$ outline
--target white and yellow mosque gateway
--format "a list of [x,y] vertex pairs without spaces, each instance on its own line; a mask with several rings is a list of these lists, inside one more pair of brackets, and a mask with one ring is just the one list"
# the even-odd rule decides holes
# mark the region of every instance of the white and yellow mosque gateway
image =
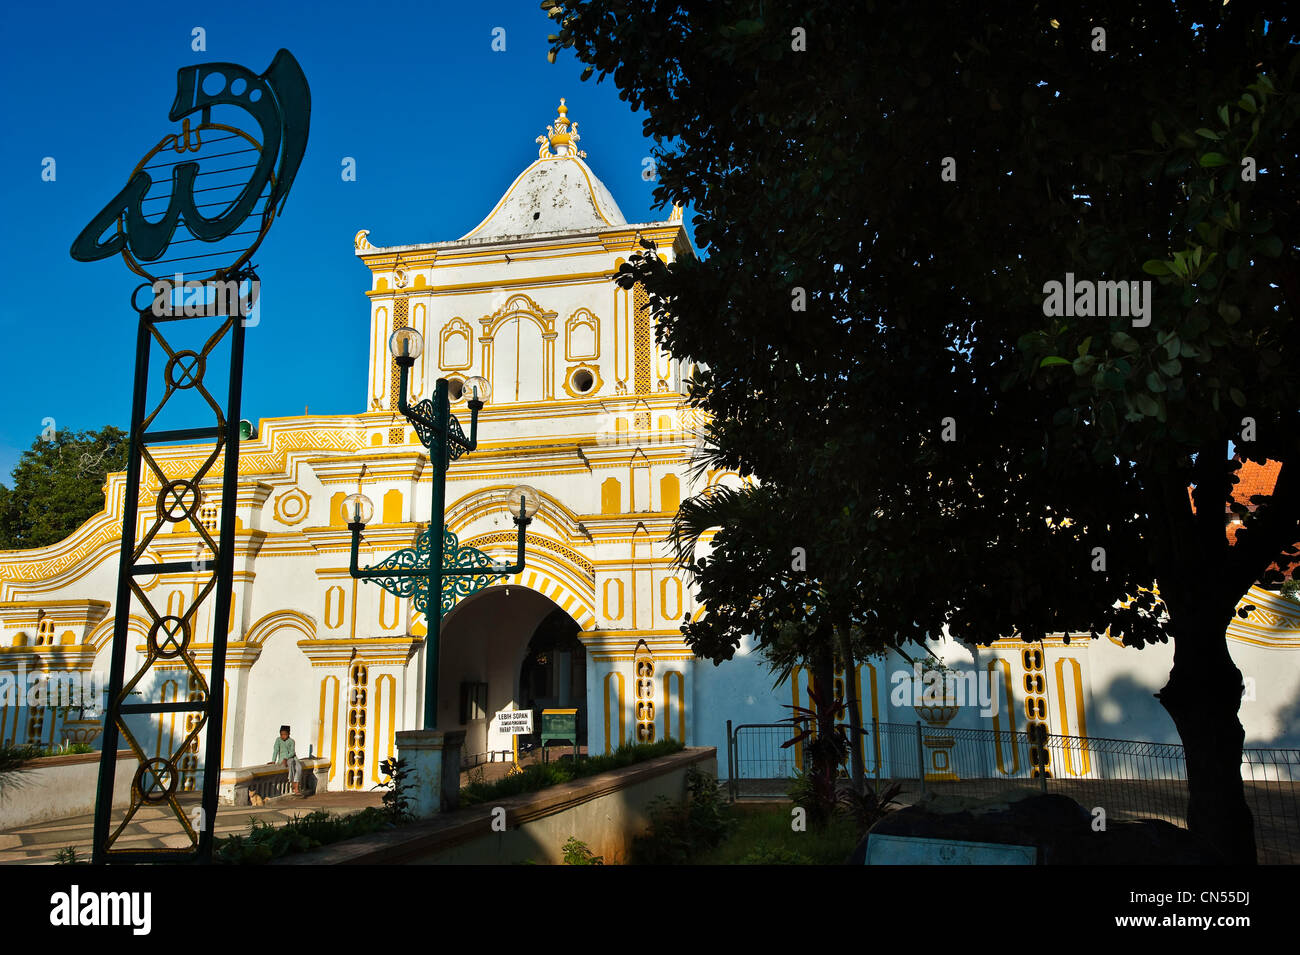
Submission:
[[[479,225],[460,240],[376,247],[365,230],[355,234],[355,255],[369,268],[369,373],[360,414],[263,419],[240,447],[235,570],[222,749],[225,766],[263,764],[279,725],[291,724],[300,749],[331,757],[330,788],[368,789],[384,780],[378,764],[395,751],[394,734],[421,726],[424,623],[412,605],[348,574],[350,536],[339,508],[344,496],[360,490],[376,501],[376,517],[363,533],[362,567],[415,543],[430,519],[430,462],[415,433],[396,410],[398,374],[386,344],[395,328],[415,327],[426,341],[410,377],[413,400],[427,396],[439,376],[450,379],[453,398],[470,375],[488,378],[493,392],[481,415],[479,449],[453,463],[448,473],[445,522],[461,543],[509,563],[517,534],[505,506],[505,491],[523,481],[538,488],[543,502],[528,530],[525,571],[461,600],[444,618],[440,659],[439,728],[466,729],[465,754],[480,757],[509,750],[511,740],[490,730],[493,713],[513,707],[577,706],[590,752],[667,736],[725,751],[726,723],[770,723],[788,716],[788,703],[807,703],[807,673],[776,690],[761,657],[748,646],[721,668],[692,658],[678,630],[693,601],[663,542],[681,499],[732,475],[689,476],[694,441],[679,364],[658,349],[643,290],[620,290],[613,277],[644,236],[667,261],[693,253],[677,209],[668,220],[631,224],[576,148],[579,136],[562,102],[538,154]],[[1168,678],[1169,648],[1126,650],[1105,639],[1025,645],[1005,640],[976,653],[954,646],[945,663],[981,673],[1003,693],[991,716],[968,705],[937,724],[1020,730],[1041,723],[1050,733],[1176,740],[1172,724],[1151,695]],[[0,555],[0,671],[108,673],[125,476],[106,481],[106,508],[58,545]],[[1233,623],[1232,653],[1256,691],[1241,712],[1249,741],[1280,744],[1295,733],[1300,616],[1294,604],[1255,590],[1251,618]],[[861,663],[856,674],[866,720],[913,724],[936,713],[891,699],[894,673],[911,667],[893,656]],[[18,702],[0,708],[0,743],[74,739],[88,727],[63,710]],[[154,603],[179,616],[195,600],[206,574],[141,581]],[[145,560],[191,560],[200,536],[184,521],[152,541]],[[157,702],[185,699],[195,692],[180,665],[168,671],[139,692]],[[194,473],[205,449],[193,445],[151,450],[167,473]],[[142,738],[168,754],[187,732],[180,713],[148,727]],[[132,613],[128,668],[132,673],[143,658],[146,624]],[[210,634],[211,601],[202,606],[193,632]],[[183,785],[192,788],[200,771],[196,746]],[[990,772],[1023,772],[990,753]],[[194,644],[198,665],[210,665],[210,645]],[[216,528],[218,505],[208,504],[200,519]],[[1082,762],[1060,772],[1092,773]]]

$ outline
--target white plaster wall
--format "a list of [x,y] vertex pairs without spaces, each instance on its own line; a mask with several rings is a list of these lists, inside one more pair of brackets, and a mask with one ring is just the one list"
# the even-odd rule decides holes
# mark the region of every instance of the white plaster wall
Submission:
[[313,743],[319,708],[319,670],[313,671],[309,661],[296,644],[301,635],[294,629],[279,628],[268,637],[250,673],[246,707],[242,713],[231,712],[231,719],[242,719],[244,723],[244,744],[238,765],[243,766],[269,762],[280,725],[288,724],[300,755],[306,756],[309,741]]
[[[511,737],[490,729],[492,715],[503,709],[523,709],[528,701],[516,699],[519,673],[526,647],[538,625],[557,605],[542,595],[523,587],[496,585],[470,597],[454,608],[444,621],[440,662],[439,727],[467,729],[465,753],[499,752],[513,748]],[[488,682],[487,720],[468,727],[459,721],[460,685],[462,680]],[[539,715],[534,713],[535,726]]]

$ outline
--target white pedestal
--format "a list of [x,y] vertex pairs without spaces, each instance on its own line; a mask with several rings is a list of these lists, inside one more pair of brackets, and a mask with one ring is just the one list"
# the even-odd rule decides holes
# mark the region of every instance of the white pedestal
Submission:
[[396,733],[397,754],[410,768],[408,797],[412,814],[419,819],[431,818],[441,811],[452,811],[458,808],[461,754],[465,737],[465,731],[411,730]]

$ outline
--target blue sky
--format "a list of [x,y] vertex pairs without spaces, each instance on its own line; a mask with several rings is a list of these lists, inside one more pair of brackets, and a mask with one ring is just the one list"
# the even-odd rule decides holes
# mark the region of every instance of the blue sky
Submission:
[[[629,222],[667,217],[651,210],[653,183],[642,180],[642,159],[650,153],[640,122],[610,82],[578,82],[582,67],[568,54],[546,62],[548,21],[535,0],[501,3],[259,3],[185,4],[173,3],[24,3],[8,7],[0,43],[0,112],[8,146],[0,152],[0,204],[8,227],[0,234],[0,321],[4,400],[0,408],[0,482],[9,483],[9,473],[48,419],[73,430],[128,425],[135,321],[128,297],[140,280],[117,258],[77,263],[68,254],[73,238],[121,187],[139,158],[176,126],[167,122],[178,67],[216,61],[236,62],[260,74],[282,46],[297,57],[311,86],[313,110],[307,153],[284,210],[254,258],[263,281],[261,322],[248,331],[242,416],[250,419],[300,413],[349,413],[364,410],[368,271],[353,255],[352,237],[363,227],[378,246],[456,239],[474,227],[538,151],[532,139],[546,130],[562,95],[579,127],[588,162],[612,192]],[[342,181],[344,156],[356,158],[357,181]],[[206,52],[191,50],[194,27],[206,30]],[[55,182],[41,181],[44,158],[55,159]],[[505,28],[505,52],[492,51],[493,30]]]

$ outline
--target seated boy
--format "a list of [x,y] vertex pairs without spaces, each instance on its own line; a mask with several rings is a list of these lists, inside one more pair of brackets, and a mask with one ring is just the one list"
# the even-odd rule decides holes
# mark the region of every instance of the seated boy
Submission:
[[286,765],[293,794],[301,795],[299,783],[302,771],[302,765],[296,756],[295,743],[290,737],[290,726],[280,726],[279,737],[274,744],[271,763],[281,763]]

